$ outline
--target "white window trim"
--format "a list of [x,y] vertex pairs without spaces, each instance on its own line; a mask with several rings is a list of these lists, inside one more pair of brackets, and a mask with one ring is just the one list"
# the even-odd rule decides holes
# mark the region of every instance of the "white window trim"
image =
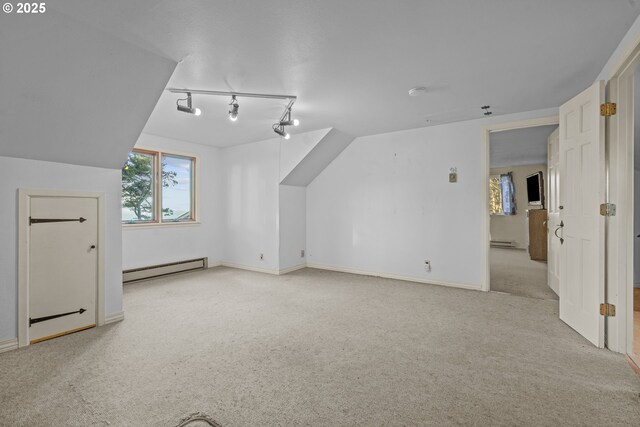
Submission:
[[161,185],[158,189],[155,202],[158,204],[158,218],[152,222],[121,222],[123,230],[130,229],[151,228],[160,227],[164,228],[179,227],[197,226],[201,225],[200,218],[200,184],[200,177],[199,156],[191,153],[171,149],[165,150],[155,147],[150,146],[136,145],[131,151],[137,150],[154,152],[158,157],[158,166],[155,171],[155,182],[159,182],[160,176],[161,160],[163,155],[170,156],[185,157],[193,159],[192,186],[193,188],[192,193],[193,219],[186,221],[169,221],[163,222],[161,218],[162,198],[162,190]]

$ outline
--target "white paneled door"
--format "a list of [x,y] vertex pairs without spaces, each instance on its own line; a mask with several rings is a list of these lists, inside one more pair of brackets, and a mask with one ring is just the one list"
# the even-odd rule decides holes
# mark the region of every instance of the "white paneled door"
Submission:
[[605,163],[604,118],[600,116],[599,108],[604,99],[604,82],[600,81],[560,107],[560,135],[559,139],[560,157],[560,187],[559,218],[562,223],[553,230],[561,240],[560,250],[559,289],[560,319],[598,347],[604,347],[604,319],[599,312],[599,304],[604,301],[604,218],[599,213],[599,204],[605,200]]
[[29,338],[31,343],[95,326],[96,318],[98,251],[97,245],[98,235],[98,202],[97,198],[72,197],[30,197],[29,254]]
[[547,202],[548,212],[547,226],[548,234],[548,286],[557,294],[559,294],[559,289],[560,241],[554,234],[555,230],[560,226],[559,194],[559,166],[560,162],[559,155],[559,129],[557,129],[548,137],[548,198]]

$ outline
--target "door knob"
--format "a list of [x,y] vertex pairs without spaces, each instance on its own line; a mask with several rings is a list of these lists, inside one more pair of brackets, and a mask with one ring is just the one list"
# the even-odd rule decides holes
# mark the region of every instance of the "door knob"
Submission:
[[557,228],[556,228],[554,232],[555,236],[559,238],[560,239],[560,243],[563,244],[564,240],[562,237],[558,236],[558,231],[564,227],[564,224],[562,220],[560,224]]
[[89,249],[92,250],[90,249],[95,249],[96,247],[96,245],[91,245]]

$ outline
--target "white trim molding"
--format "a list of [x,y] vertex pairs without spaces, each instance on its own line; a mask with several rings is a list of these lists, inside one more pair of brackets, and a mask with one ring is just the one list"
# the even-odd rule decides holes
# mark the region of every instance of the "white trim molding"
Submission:
[[224,261],[219,264],[222,266],[227,267],[244,270],[268,274],[279,275],[279,270],[262,268],[250,266]]
[[18,339],[16,338],[12,338],[14,339],[11,339],[0,341],[0,353],[3,353],[9,351],[14,350],[18,348]]
[[282,275],[295,271],[302,269],[307,267],[307,264],[305,263],[279,270],[279,274]]
[[97,277],[96,322],[97,326],[105,325],[105,260],[106,248],[105,227],[106,215],[105,192],[63,191],[35,189],[18,189],[18,196],[18,331],[18,347],[29,346],[29,252],[29,233],[30,197],[57,197],[96,198],[98,205],[98,254]]
[[442,281],[426,279],[418,277],[398,275],[392,273],[368,271],[321,264],[313,263],[307,263],[307,267],[311,268],[339,272],[354,274],[366,276],[371,276],[397,280],[427,284],[448,287],[458,288],[477,291],[482,290],[481,285],[475,285]]
[[106,316],[104,324],[109,324],[118,322],[124,320],[124,311],[120,311]]
[[607,349],[620,353],[632,354],[634,346],[633,301],[633,259],[640,255],[634,252],[634,231],[633,218],[639,214],[634,211],[634,142],[633,138],[634,126],[634,89],[634,80],[636,71],[640,65],[640,36],[624,52],[609,76],[607,101],[617,103],[617,113],[607,119],[608,181],[608,199],[604,201],[616,204],[616,215],[605,219],[606,227],[607,274],[606,278],[607,302],[616,305],[616,316],[606,318]]

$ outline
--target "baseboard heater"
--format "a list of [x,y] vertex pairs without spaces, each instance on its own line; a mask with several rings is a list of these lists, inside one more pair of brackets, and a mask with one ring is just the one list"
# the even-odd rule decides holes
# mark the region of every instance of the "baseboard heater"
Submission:
[[205,269],[207,268],[208,260],[207,257],[158,265],[132,269],[123,271],[123,282],[124,284],[170,275],[186,272]]
[[491,247],[504,248],[515,248],[515,242],[511,241],[505,241],[492,240],[490,241],[490,245]]

